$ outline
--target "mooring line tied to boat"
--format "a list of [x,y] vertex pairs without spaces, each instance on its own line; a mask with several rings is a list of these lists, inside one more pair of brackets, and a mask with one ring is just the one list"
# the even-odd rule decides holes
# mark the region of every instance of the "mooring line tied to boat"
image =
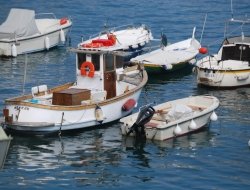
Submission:
[[62,112],[62,114],[60,126],[58,135],[61,136],[61,130],[64,117],[64,112]]

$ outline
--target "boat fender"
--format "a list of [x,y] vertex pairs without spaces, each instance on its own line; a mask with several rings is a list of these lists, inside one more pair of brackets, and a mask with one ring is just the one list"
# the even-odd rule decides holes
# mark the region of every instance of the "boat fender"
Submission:
[[46,36],[45,39],[45,47],[48,51],[49,50],[50,44],[50,40],[48,36]]
[[17,55],[17,48],[15,44],[12,44],[11,49],[11,53],[13,57],[16,57]]
[[137,49],[138,48],[138,44],[134,44],[133,46],[132,44],[132,49]]
[[194,130],[197,129],[197,125],[193,119],[192,119],[190,124],[189,127],[190,130]]
[[212,121],[216,121],[218,118],[218,117],[214,111],[213,112],[210,117],[210,118]]
[[202,48],[199,48],[199,53],[202,54],[207,54],[208,53],[208,49],[204,47],[200,47]]
[[63,30],[61,28],[60,35],[60,39],[63,44],[65,43],[65,34]]
[[[86,61],[82,63],[81,66],[80,71],[81,69],[81,75],[90,77],[91,78],[95,77],[94,76],[95,70],[94,64],[92,62]],[[88,75],[87,73],[88,70]]]
[[100,106],[97,105],[95,109],[95,113],[96,121],[100,123],[101,124],[102,123],[104,119],[104,115],[102,110]]
[[177,125],[174,130],[174,133],[177,137],[177,135],[181,135],[182,134],[182,130],[178,124]]
[[129,111],[135,107],[136,103],[137,102],[133,99],[130,99],[128,100],[124,103],[122,107],[122,111]]
[[167,70],[171,70],[173,68],[172,64],[165,64],[167,65],[162,65],[163,69]]
[[60,25],[63,25],[67,23],[68,19],[66,18],[61,18],[60,21]]

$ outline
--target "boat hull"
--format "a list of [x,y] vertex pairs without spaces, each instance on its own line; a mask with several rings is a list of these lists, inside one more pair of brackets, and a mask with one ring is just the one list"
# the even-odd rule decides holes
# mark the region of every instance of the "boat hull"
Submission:
[[[152,122],[147,125],[145,129],[146,134],[146,138],[152,140],[157,140],[161,141],[170,139],[185,135],[191,133],[195,132],[201,129],[207,125],[209,123],[212,112],[210,112],[206,114],[195,118],[193,118],[193,120],[196,123],[197,127],[196,129],[190,129],[189,127],[192,120],[191,119],[178,123],[178,126],[181,128],[182,132],[180,135],[175,135],[174,131],[177,125],[177,124],[174,125],[166,127],[162,129],[155,127],[155,123]],[[122,134],[125,135],[127,134],[130,128],[130,126],[123,126],[121,129]],[[133,132],[132,134],[131,132],[131,136],[134,136]]]
[[[250,68],[248,64],[242,61],[227,60],[222,62],[218,64],[217,61],[210,61],[210,65],[209,63],[205,61],[198,64],[199,65],[196,69],[197,75],[197,81],[198,85],[206,86],[210,87],[231,88],[233,88],[245,86],[249,86],[250,84]],[[238,68],[234,68],[233,66],[237,66],[238,64]],[[224,69],[222,68],[223,66],[224,65]],[[226,66],[225,65],[228,65],[228,67]]]
[[[16,41],[14,40],[0,40],[0,56],[13,56],[12,47],[14,43],[16,47],[16,51],[17,55],[42,51],[47,50],[56,46],[63,43],[60,38],[60,33],[61,29],[59,29],[46,33],[37,35],[29,37],[17,39]],[[61,28],[64,32],[65,36],[67,35],[71,26],[71,25]],[[46,38],[49,39],[47,43],[46,45]]]
[[187,62],[181,62],[183,63],[173,64],[171,69],[166,69],[160,65],[146,64],[144,64],[144,66],[147,72],[152,74],[155,73],[172,73],[179,70],[183,69],[189,66],[190,64]]
[[70,130],[87,128],[111,122],[119,119],[131,113],[133,109],[127,110],[126,111],[122,110],[123,105],[130,99],[133,99],[137,102],[139,98],[142,88],[135,92],[125,96],[113,100],[111,99],[98,103],[98,106],[101,108],[103,116],[103,121],[101,122],[97,120],[96,115],[96,105],[90,106],[72,106],[68,109],[61,110],[59,105],[58,107],[53,109],[52,106],[47,108],[36,106],[37,107],[19,105],[21,104],[6,105],[6,107],[9,111],[10,115],[13,115],[14,121],[3,123],[7,130],[19,132],[36,133],[52,133],[62,131],[66,131]]
[[[198,131],[209,123],[211,119],[211,116],[216,108],[219,106],[219,101],[217,98],[208,96],[198,96],[196,97],[190,97],[173,101],[168,102],[155,106],[154,109],[157,110],[161,109],[167,105],[168,105],[168,114],[170,109],[169,108],[177,105],[178,104],[183,104],[191,106],[190,102],[196,103],[198,102],[200,104],[194,104],[193,109],[200,109],[199,111],[195,110],[192,110],[192,112],[185,116],[178,119],[171,120],[165,119],[170,116],[165,115],[165,116],[157,119],[155,116],[145,125],[146,139],[157,140],[161,141],[169,139],[174,138]],[[119,121],[122,123],[121,128],[121,132],[123,135],[127,135],[131,127],[137,119],[138,113],[132,115],[122,119]],[[135,133],[130,133],[130,136],[135,136]],[[200,106],[201,105],[206,105],[208,107]],[[197,98],[197,101],[195,99],[193,98]],[[206,102],[211,102],[207,104]],[[194,125],[196,126],[191,126]],[[177,130],[178,127],[178,132]]]

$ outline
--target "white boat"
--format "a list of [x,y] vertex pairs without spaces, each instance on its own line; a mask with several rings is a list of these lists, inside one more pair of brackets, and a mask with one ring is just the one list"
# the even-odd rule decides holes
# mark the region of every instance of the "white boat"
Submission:
[[[201,47],[200,43],[196,40],[194,35],[195,33],[195,29],[194,27],[192,38],[187,39],[179,42],[164,46],[148,53],[143,54],[131,59],[131,62],[136,63],[143,63],[146,70],[151,73],[155,72],[172,72],[176,70],[180,69],[186,66],[192,60],[196,57],[199,52],[199,48]],[[166,42],[166,37],[164,35],[164,38]]]
[[[245,36],[243,29],[248,26],[249,30],[250,23],[250,19],[240,20],[235,19],[231,19],[226,22],[226,26],[225,37],[219,50],[217,54],[207,56],[198,61],[196,65],[197,79],[198,85],[213,87],[228,88],[233,88],[237,87],[250,85],[250,36]],[[234,26],[234,31],[236,31],[235,27],[237,24],[239,30],[241,30],[241,35],[234,36],[231,32],[231,35],[228,30],[230,26]]]
[[1,126],[0,129],[0,169],[2,169],[4,165],[5,160],[7,155],[10,143],[12,139],[12,137],[11,136],[7,136],[5,132]]
[[121,124],[121,131],[123,135],[141,137],[145,136],[147,139],[158,140],[164,140],[184,135],[198,130],[205,126],[212,120],[217,120],[217,115],[215,114],[215,110],[219,105],[219,100],[215,97],[202,95],[204,96],[193,96],[181,99],[179,99],[163,103],[153,107],[147,106],[141,108],[140,112],[131,115],[124,118],[120,119]]
[[85,48],[99,50],[113,51],[118,50],[129,51],[133,51],[139,49],[143,47],[153,39],[152,34],[149,28],[144,25],[137,26],[129,25],[125,25],[127,26],[122,26],[113,28],[103,31],[96,35],[91,36],[90,39],[89,39],[78,44],[78,48]]
[[0,25],[0,56],[11,56],[15,57],[20,54],[36,52],[49,49],[60,44],[64,44],[69,30],[72,24],[71,20],[69,18],[65,18],[57,19],[53,13],[44,13],[36,15],[34,10],[22,9],[12,8],[5,22]]
[[5,100],[5,108],[3,113],[5,120],[2,125],[11,131],[37,133],[51,133],[61,131],[76,129],[80,129],[99,125],[117,120],[131,113],[133,109],[136,106],[142,89],[148,80],[146,71],[139,65],[123,68],[124,62],[124,52],[93,51],[86,49],[71,48],[71,51],[76,52],[76,82],[68,83],[48,90],[47,85],[43,85],[32,87],[31,94]]

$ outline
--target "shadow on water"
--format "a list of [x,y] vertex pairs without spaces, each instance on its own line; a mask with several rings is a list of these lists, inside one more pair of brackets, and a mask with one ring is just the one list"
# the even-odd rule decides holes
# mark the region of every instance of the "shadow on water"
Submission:
[[193,146],[198,146],[202,147],[211,146],[211,142],[218,134],[212,131],[210,131],[209,127],[205,127],[200,130],[196,132],[188,134],[183,136],[162,141],[155,140],[151,140],[147,139],[146,141],[136,141],[134,137],[129,136],[127,137],[123,136],[122,139],[123,146],[126,147],[126,150],[136,150],[143,153],[143,150],[147,145],[152,144],[159,148],[166,148],[170,149],[177,148],[189,148]]

